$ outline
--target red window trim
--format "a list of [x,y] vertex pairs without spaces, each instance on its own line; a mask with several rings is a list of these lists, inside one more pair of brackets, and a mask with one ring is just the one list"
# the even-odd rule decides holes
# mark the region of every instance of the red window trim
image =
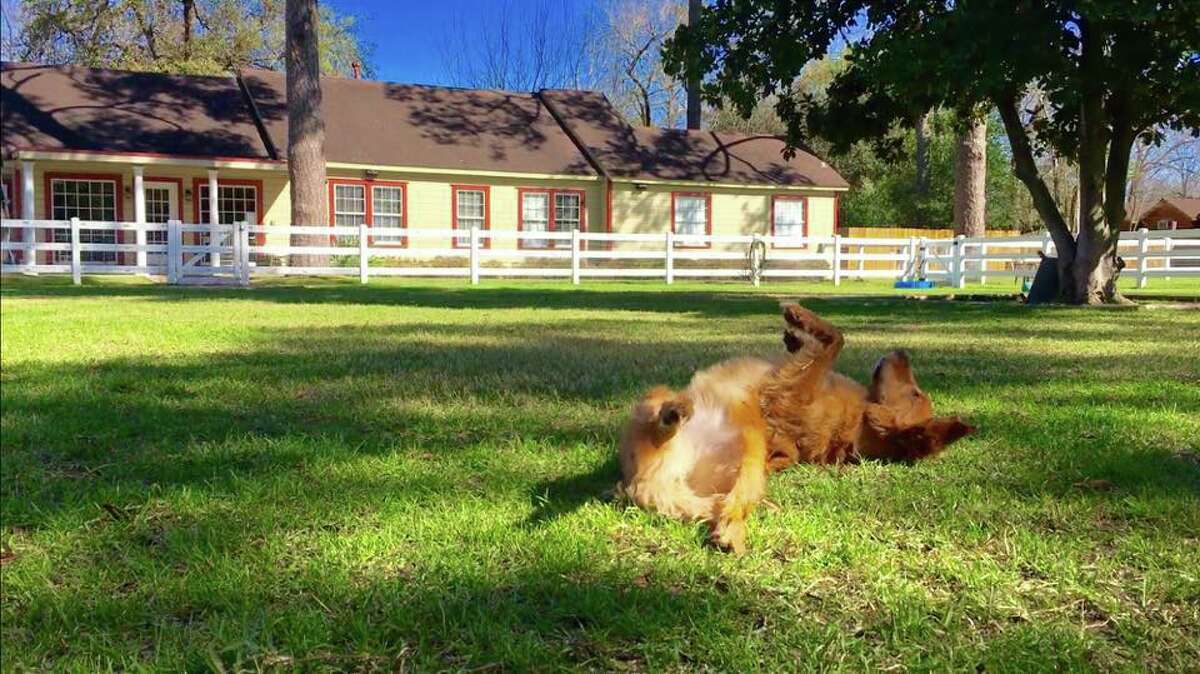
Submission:
[[[482,185],[451,184],[451,222],[453,231],[458,229],[457,201],[459,191],[482,191],[484,195],[484,217],[483,230],[490,231],[490,186]],[[456,236],[452,236],[451,241],[452,248],[467,248],[470,246],[459,244]],[[491,248],[491,237],[484,239],[483,248]]]
[[[21,169],[16,167],[5,181],[10,186],[10,206],[13,208],[12,217],[19,220],[22,216],[21,210],[22,202],[21,203],[23,185]],[[18,230],[14,233],[18,234],[23,230]]]
[[[119,173],[88,173],[66,172],[43,172],[44,188],[44,216],[46,220],[53,219],[52,192],[52,180],[80,180],[109,181],[114,182],[114,197],[115,221],[124,223],[124,203],[123,176]],[[130,232],[118,230],[115,236],[115,241],[120,244],[128,243],[127,236]],[[128,253],[117,253],[116,264],[121,265],[128,263]],[[51,230],[44,230],[52,241]],[[52,260],[54,252],[49,254]]]
[[[802,201],[803,215],[802,236],[807,237],[809,234],[809,217],[810,213],[808,197],[803,195],[792,195],[774,194],[771,199],[770,226],[771,236],[775,236],[775,205],[777,201]],[[801,250],[808,248],[807,244],[799,246],[781,246],[772,242],[772,248]]]
[[[22,206],[22,195],[23,185],[21,169],[16,167],[5,182],[10,182],[10,205],[12,209],[12,219],[23,219]],[[24,229],[14,229],[10,233],[10,240],[14,242],[23,241]],[[25,251],[14,251],[14,258],[23,262],[24,260]]]
[[[712,206],[711,193],[703,192],[679,192],[671,191],[671,218],[670,225],[672,233],[676,232],[675,227],[676,199],[681,196],[690,197],[703,197],[705,200],[706,220],[705,227],[705,234],[711,236],[712,232]],[[710,248],[712,244],[708,242],[701,244],[677,243],[675,245],[680,248]]]
[[[327,179],[329,227],[333,226],[336,219],[335,210],[335,185],[356,185],[364,187],[365,213],[365,223],[369,227],[373,227],[373,187],[400,187],[402,194],[401,228],[407,228],[408,214],[410,207],[407,191],[407,182],[387,180],[347,178],[334,177]],[[367,245],[385,247],[407,247],[408,243],[407,236],[401,238],[400,243],[375,243],[374,238],[369,236]],[[330,236],[331,246],[334,242],[336,237]]]
[[[518,187],[517,192],[517,226],[519,232],[525,231],[523,225],[523,199],[526,194],[548,194],[548,225],[549,231],[559,231],[554,228],[556,221],[556,212],[555,197],[559,194],[570,194],[577,195],[580,200],[580,219],[578,227],[579,232],[587,232],[586,190],[570,188],[550,188]],[[563,241],[551,240],[547,249],[561,248]],[[525,239],[518,239],[518,248],[542,248],[528,246]],[[569,241],[566,246],[569,249]]]
[[[252,179],[224,179],[218,178],[218,186],[252,186],[256,188],[256,212],[257,220],[256,225],[262,225],[264,216],[263,209],[263,181]],[[196,222],[192,224],[209,224],[200,222],[200,189],[208,185],[208,178],[195,177],[193,181],[193,217]],[[256,245],[264,245],[266,237],[261,233],[256,236]]]
[[143,184],[152,182],[165,183],[174,183],[177,187],[177,211],[179,219],[182,221],[184,217],[184,192],[183,179],[178,177],[148,176],[143,176]]

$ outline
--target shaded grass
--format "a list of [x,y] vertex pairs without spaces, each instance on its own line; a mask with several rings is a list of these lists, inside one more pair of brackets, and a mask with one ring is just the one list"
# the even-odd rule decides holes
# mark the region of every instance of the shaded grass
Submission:
[[[15,556],[0,567],[3,668],[108,669],[556,669],[968,669],[1010,670],[1144,668],[1174,671],[1200,668],[1200,312],[1161,308],[1136,310],[1029,309],[1006,302],[948,303],[840,295],[887,293],[884,284],[780,286],[617,284],[527,284],[277,282],[248,291],[174,288],[111,279],[74,288],[57,280],[5,279],[0,295],[3,466],[0,493],[3,544]],[[941,411],[965,415],[984,429],[937,460],[909,467],[870,464],[846,470],[802,467],[772,478],[771,502],[753,518],[750,555],[736,560],[704,549],[698,529],[611,504],[604,496],[615,480],[614,439],[630,401],[649,384],[684,384],[692,371],[728,356],[778,350],[777,300],[797,294],[848,331],[842,369],[862,378],[883,349],[906,346]]]

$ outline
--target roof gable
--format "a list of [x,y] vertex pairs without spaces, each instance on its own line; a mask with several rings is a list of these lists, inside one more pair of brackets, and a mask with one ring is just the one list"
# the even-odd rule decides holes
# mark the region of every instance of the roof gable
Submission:
[[0,101],[5,155],[19,149],[136,152],[209,157],[271,158],[234,77],[179,76],[75,67],[4,63],[0,69]]
[[[375,81],[327,77],[322,79],[322,112],[326,129],[326,157],[333,162],[459,170],[472,170],[592,176],[596,173],[538,98],[530,94],[398,84]],[[287,117],[284,75],[269,71],[245,71],[241,76],[256,103],[270,137],[283,155],[287,146]]]
[[582,145],[613,178],[754,185],[768,184],[791,187],[847,188],[848,184],[834,169],[813,154],[799,148],[791,160],[783,157],[786,143],[778,137],[762,135],[755,136],[694,130],[633,127],[624,120],[602,93],[584,91],[548,90],[540,94],[553,108]]

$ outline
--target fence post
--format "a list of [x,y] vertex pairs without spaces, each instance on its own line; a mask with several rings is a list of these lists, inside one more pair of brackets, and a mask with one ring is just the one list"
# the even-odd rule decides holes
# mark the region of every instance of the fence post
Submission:
[[1044,255],[1049,256],[1051,247],[1053,242],[1052,238],[1048,230],[1043,236],[1041,251]]
[[368,279],[369,258],[368,253],[368,226],[364,223],[358,224],[358,242],[359,264],[359,279],[361,284],[368,284]]
[[908,245],[905,251],[905,258],[901,275],[905,280],[914,280],[919,276],[917,249],[917,237],[910,235]]
[[865,246],[860,244],[857,251],[859,258],[858,262],[857,269],[859,273],[859,278],[862,279],[862,273],[865,268],[865,261],[862,256],[864,255],[865,251]]
[[954,238],[952,251],[953,279],[954,287],[959,288],[965,288],[966,282],[964,271],[964,264],[965,246],[963,242],[965,235],[958,235]]
[[667,231],[665,237],[665,280],[668,285],[673,284],[674,278],[674,231]]
[[[1164,268],[1166,273],[1169,274],[1171,269],[1171,264],[1172,260],[1171,257],[1174,247],[1174,239],[1168,236],[1164,240],[1164,250],[1166,254],[1164,258]],[[1164,276],[1164,280],[1170,280],[1170,276]]]
[[238,226],[239,256],[237,261],[239,282],[242,287],[249,287],[250,281],[250,248],[249,229],[250,225],[246,222],[241,222]]
[[167,251],[166,255],[167,277],[168,284],[175,284],[179,282],[179,273],[180,253],[179,249],[181,238],[180,228],[181,224],[179,220],[169,220],[167,224]]
[[1146,274],[1147,268],[1147,257],[1149,246],[1148,229],[1143,227],[1138,229],[1138,269],[1137,288],[1145,288],[1147,284],[1147,278]]
[[835,233],[833,237],[833,248],[831,257],[832,279],[835,286],[839,286],[841,281],[841,235]]
[[979,246],[980,256],[980,270],[979,281],[980,285],[986,285],[988,260],[987,261],[988,248],[986,244],[982,244]]
[[580,237],[578,229],[572,229],[571,234],[571,279],[573,285],[580,285]]
[[469,242],[469,268],[470,282],[473,286],[479,283],[479,240],[478,229],[473,227],[470,231]]
[[80,227],[78,217],[73,217],[70,221],[71,268],[73,285],[81,285],[81,274]]

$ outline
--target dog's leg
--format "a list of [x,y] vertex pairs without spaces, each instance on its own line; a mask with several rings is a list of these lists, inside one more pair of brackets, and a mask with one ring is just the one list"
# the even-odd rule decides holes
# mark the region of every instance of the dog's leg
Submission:
[[660,446],[670,441],[683,423],[693,415],[693,402],[685,393],[677,393],[666,387],[661,386],[650,390],[637,405],[634,414],[634,424],[642,428],[649,436],[653,445]]
[[762,418],[755,407],[748,402],[737,406],[732,412],[733,420],[741,430],[742,454],[737,477],[731,490],[719,501],[710,523],[710,540],[718,548],[740,554],[746,550],[746,521],[757,504],[765,496],[767,475],[767,442]]
[[763,408],[770,414],[773,408],[795,409],[800,406],[807,405],[818,392],[828,373],[832,371],[837,358],[844,345],[844,337],[838,329],[812,312],[798,305],[784,305],[784,317],[787,324],[784,333],[784,343],[792,355],[780,365],[764,382],[762,393]]

